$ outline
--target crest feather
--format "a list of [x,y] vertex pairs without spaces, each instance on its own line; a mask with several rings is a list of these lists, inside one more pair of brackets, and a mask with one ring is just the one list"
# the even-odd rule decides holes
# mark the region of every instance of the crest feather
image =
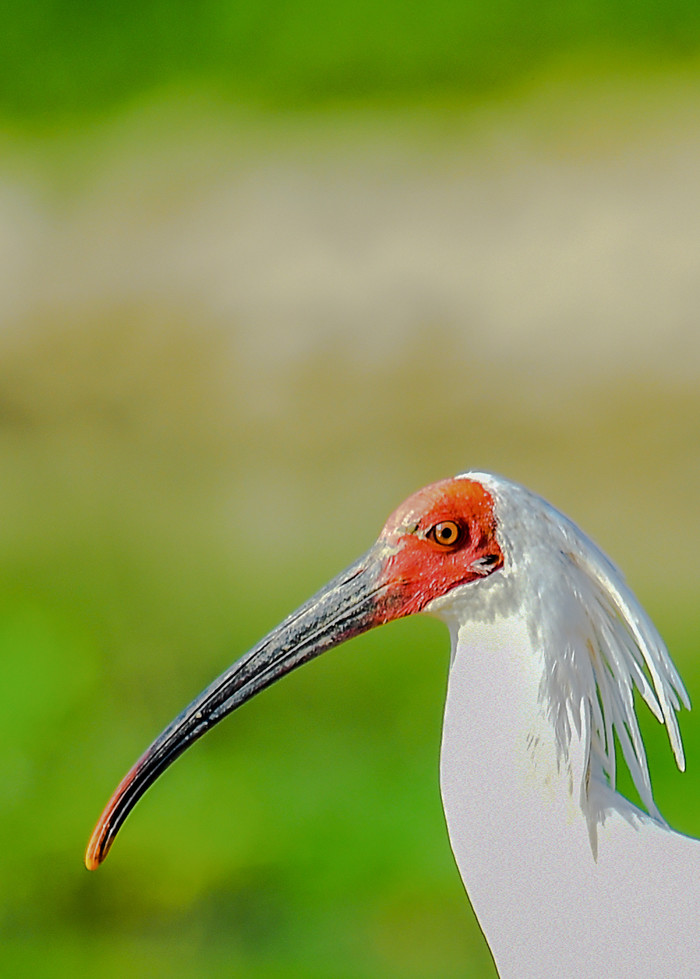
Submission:
[[686,763],[676,713],[683,706],[690,708],[689,696],[658,631],[626,583],[621,572],[574,523],[540,497],[517,484],[489,474],[468,473],[469,478],[482,480],[498,499],[499,533],[515,573],[510,580],[523,582],[522,600],[530,603],[532,627],[545,656],[542,696],[547,702],[560,755],[567,758],[572,720],[580,736],[582,708],[588,719],[583,732],[588,739],[589,774],[616,788],[615,734],[635,786],[649,815],[661,819],[654,801],[645,748],[635,709],[634,694],[635,688],[657,719],[665,725],[677,766],[683,772]]

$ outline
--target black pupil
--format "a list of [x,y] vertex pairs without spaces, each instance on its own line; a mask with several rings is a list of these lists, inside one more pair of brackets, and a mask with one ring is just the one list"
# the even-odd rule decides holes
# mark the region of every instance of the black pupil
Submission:
[[448,543],[455,539],[456,533],[455,528],[451,525],[444,525],[439,528],[439,535],[442,541]]

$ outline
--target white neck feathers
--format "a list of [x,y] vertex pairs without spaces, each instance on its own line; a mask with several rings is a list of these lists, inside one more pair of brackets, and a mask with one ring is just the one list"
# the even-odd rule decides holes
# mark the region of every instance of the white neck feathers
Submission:
[[[486,580],[461,587],[433,603],[429,610],[449,622],[454,636],[463,625],[465,642],[471,646],[470,631],[487,629],[492,647],[499,634],[512,636],[513,630],[521,630],[521,656],[529,657],[531,681],[536,676],[538,686],[521,690],[521,696],[531,698],[530,709],[537,710],[538,724],[547,725],[559,766],[570,773],[579,763],[572,755],[573,748],[583,751],[585,763],[580,786],[572,782],[572,789],[590,823],[603,819],[597,794],[588,790],[596,783],[615,790],[616,778],[614,734],[618,737],[625,762],[642,801],[650,816],[661,818],[654,801],[646,754],[635,711],[634,692],[635,687],[661,723],[665,723],[678,767],[684,769],[683,747],[675,713],[690,700],[658,632],[626,584],[620,572],[577,526],[539,497],[516,484],[490,474],[464,474],[483,483],[495,500],[499,540],[505,555],[504,568]],[[497,686],[497,664],[493,662],[490,684],[491,709],[498,715],[514,710],[507,691]]]

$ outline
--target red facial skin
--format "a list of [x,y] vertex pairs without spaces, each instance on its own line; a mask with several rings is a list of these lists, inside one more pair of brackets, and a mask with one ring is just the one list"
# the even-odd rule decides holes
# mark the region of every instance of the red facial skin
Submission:
[[[387,561],[382,576],[389,585],[392,596],[383,621],[420,612],[432,600],[447,593],[455,587],[485,576],[503,566],[503,554],[496,537],[496,523],[493,498],[480,483],[466,478],[450,478],[427,486],[409,497],[388,519],[378,540],[397,548]],[[435,527],[447,521],[455,523],[462,531],[456,542],[450,546],[440,543],[432,536]]]

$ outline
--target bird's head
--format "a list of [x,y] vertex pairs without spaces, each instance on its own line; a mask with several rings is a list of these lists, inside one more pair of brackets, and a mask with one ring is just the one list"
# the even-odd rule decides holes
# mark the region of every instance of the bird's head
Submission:
[[358,560],[279,625],[200,694],[151,745],[123,779],[107,805],[89,843],[85,863],[94,870],[106,856],[118,830],[137,800],[174,759],[222,718],[266,686],[327,649],[383,623],[425,610],[456,588],[476,585],[503,567],[504,555],[497,537],[497,524],[493,496],[480,481],[467,476],[443,480],[414,493],[389,517],[375,544]]
[[493,497],[479,481],[459,477],[434,483],[410,496],[388,519],[372,551],[379,556],[383,598],[392,619],[426,610],[433,600],[441,598],[458,586],[466,585],[482,579],[503,566],[504,556],[497,537],[497,526]]

